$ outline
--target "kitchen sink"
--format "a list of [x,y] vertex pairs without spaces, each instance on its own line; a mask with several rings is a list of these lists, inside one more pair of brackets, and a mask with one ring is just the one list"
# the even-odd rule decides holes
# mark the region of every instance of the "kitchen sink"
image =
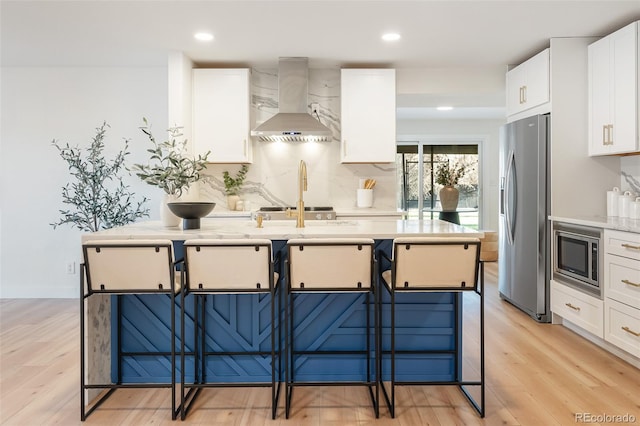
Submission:
[[[356,224],[356,222],[348,220],[305,220],[305,227],[314,227],[337,226],[351,226]],[[263,228],[273,228],[280,227],[291,228],[296,226],[295,220],[279,220],[267,220],[263,221]]]
[[[297,207],[290,206],[292,207],[274,206],[270,206],[266,207],[262,207],[258,210],[261,212],[278,212],[285,211],[288,209],[295,211]],[[334,207],[319,206],[317,207],[305,207],[304,211],[315,211],[332,212]]]
[[[296,216],[295,217],[296,207],[276,206],[269,206],[267,207],[262,207],[256,212],[256,216],[262,216],[265,221],[282,219],[287,220],[295,220]],[[335,213],[332,207],[318,206],[311,206],[309,207],[305,207],[305,220],[335,220]],[[288,217],[286,213],[287,208],[294,214]]]

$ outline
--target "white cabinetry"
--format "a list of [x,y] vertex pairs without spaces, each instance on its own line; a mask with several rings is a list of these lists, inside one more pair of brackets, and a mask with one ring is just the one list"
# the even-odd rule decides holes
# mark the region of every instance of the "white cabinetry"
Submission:
[[608,230],[605,230],[604,237],[605,254],[604,271],[604,291],[605,295],[604,336],[605,340],[637,357],[640,357],[640,234]]
[[209,163],[252,163],[252,149],[250,135],[250,69],[193,69],[193,123],[192,136],[195,152],[205,152],[210,149]]
[[638,40],[639,22],[635,22],[589,45],[588,50],[589,94],[589,156],[627,153],[640,151],[638,139],[638,89],[639,85],[638,66],[639,49]]
[[586,294],[564,285],[552,279],[551,284],[551,308],[552,312],[573,323],[583,329],[601,338],[603,337],[603,301],[595,297]]
[[341,69],[341,163],[384,163],[395,162],[396,148],[396,78],[394,69]]
[[550,53],[548,48],[507,72],[506,79],[507,103],[506,101],[507,112],[507,116],[511,116],[541,105],[549,102],[550,96],[549,57]]

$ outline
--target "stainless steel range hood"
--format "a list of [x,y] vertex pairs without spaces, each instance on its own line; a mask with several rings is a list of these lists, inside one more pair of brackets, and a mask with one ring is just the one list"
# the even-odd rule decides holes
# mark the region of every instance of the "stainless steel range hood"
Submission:
[[280,58],[278,70],[278,100],[279,112],[274,116],[260,125],[250,133],[261,141],[291,141],[295,142],[312,141],[332,141],[332,131],[308,113],[308,58]]

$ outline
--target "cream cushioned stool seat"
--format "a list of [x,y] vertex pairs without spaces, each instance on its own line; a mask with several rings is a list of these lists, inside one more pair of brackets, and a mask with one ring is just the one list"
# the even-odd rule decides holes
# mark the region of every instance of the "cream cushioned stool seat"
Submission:
[[[122,388],[171,388],[172,400],[172,419],[176,418],[177,414],[175,394],[175,354],[175,295],[181,289],[176,283],[175,265],[173,258],[173,245],[171,240],[95,240],[83,243],[82,247],[84,260],[81,266],[81,378],[81,420],[83,421],[117,389]],[[85,306],[88,298],[96,294],[111,294],[116,296],[119,304],[123,295],[155,294],[170,298],[170,311],[167,315],[170,326],[170,347],[171,383],[148,383],[122,384],[121,371],[117,371],[118,378],[117,383],[86,384]],[[90,389],[109,390],[91,406],[87,407],[85,403],[85,392]],[[130,356],[120,350],[120,337],[111,345],[116,345],[120,366],[122,357]],[[165,357],[166,353],[150,352],[137,352],[134,356],[156,356]],[[117,336],[120,335],[120,318],[118,318]]]
[[[289,417],[294,386],[321,386],[330,385],[353,386],[364,386],[368,387],[376,417],[379,416],[378,354],[379,338],[377,331],[378,326],[377,292],[375,282],[376,261],[374,254],[374,240],[366,238],[310,238],[308,239],[288,239],[288,257],[286,261],[287,285],[285,301],[285,331],[286,358],[285,367],[286,401],[285,416]],[[366,348],[358,351],[348,351],[296,350],[294,343],[295,328],[294,315],[295,293],[365,293],[366,338]],[[359,354],[364,355],[366,366],[365,380],[348,382],[301,382],[295,380],[295,355],[324,354],[334,355],[350,355]],[[370,313],[371,297],[373,299],[375,323],[373,328],[374,340],[374,361],[371,357],[371,336]]]
[[[184,338],[181,345],[181,419],[185,419],[200,391],[204,388],[241,387],[257,386],[271,388],[271,404],[272,420],[276,417],[280,383],[277,377],[281,369],[280,349],[281,333],[276,337],[276,308],[280,309],[277,296],[279,275],[274,271],[274,260],[272,252],[272,241],[265,239],[191,239],[184,242],[185,257],[182,278],[183,285],[181,314],[182,320],[182,331],[181,335],[185,336],[185,323],[187,316],[185,310],[185,298],[191,293],[195,298],[195,311],[193,315],[194,330],[201,330],[194,333],[193,352],[187,353]],[[206,334],[207,330],[205,302],[208,296],[228,294],[261,294],[270,294],[270,322],[271,342],[269,351],[251,350],[241,351],[207,350],[209,346],[220,345],[215,339],[215,327],[210,329],[210,335]],[[206,375],[206,359],[212,356],[226,357],[239,356],[270,357],[271,367],[271,381],[243,383],[229,382],[208,382]],[[185,359],[187,355],[193,355],[194,363],[194,383],[187,383],[185,376]],[[252,347],[256,343],[252,341],[247,344]]]
[[[480,416],[485,416],[484,330],[484,271],[483,264],[480,260],[480,240],[476,238],[460,238],[410,237],[412,238],[394,238],[392,260],[381,251],[379,256],[388,259],[392,268],[381,273],[381,279],[390,295],[390,396],[385,386],[381,383],[382,390],[392,418],[395,417],[395,385],[457,385]],[[396,293],[418,293],[420,292],[475,292],[480,298],[480,317],[479,326],[480,342],[479,347],[480,355],[480,380],[462,380],[462,350],[456,342],[453,351],[431,350],[418,350],[404,351],[396,348]],[[396,354],[437,354],[454,352],[455,363],[460,362],[460,371],[455,373],[456,380],[443,382],[423,381],[396,381]],[[468,386],[480,386],[480,404],[472,397],[466,388]],[[454,342],[462,341],[462,323],[456,318]],[[454,304],[457,313],[461,307],[461,297],[456,297]]]

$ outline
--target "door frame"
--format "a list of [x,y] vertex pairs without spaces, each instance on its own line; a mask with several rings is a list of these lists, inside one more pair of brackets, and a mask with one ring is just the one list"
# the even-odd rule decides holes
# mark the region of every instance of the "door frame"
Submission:
[[[425,145],[478,145],[478,229],[484,229],[484,181],[483,154],[485,144],[489,136],[480,135],[405,135],[397,139],[397,146],[405,146],[418,145],[418,155],[420,159],[418,170],[418,179],[422,183],[424,178],[423,155]],[[423,186],[421,183],[418,189],[418,205],[422,206],[424,201]],[[418,208],[418,218],[423,221],[423,208]]]

